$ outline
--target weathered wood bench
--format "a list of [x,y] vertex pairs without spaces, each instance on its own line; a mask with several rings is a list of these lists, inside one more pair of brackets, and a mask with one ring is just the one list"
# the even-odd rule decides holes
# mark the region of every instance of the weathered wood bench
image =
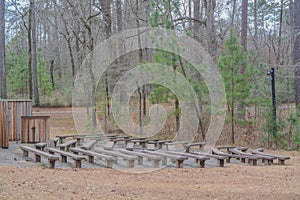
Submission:
[[164,159],[162,159],[162,165],[166,165],[167,164],[167,160],[166,159],[168,158],[172,159],[176,161],[176,167],[179,168],[183,168],[183,162],[188,159],[186,156],[179,155],[181,156],[175,155],[154,151],[143,150],[143,151],[141,152],[150,154],[163,157]]
[[103,150],[113,150],[113,148],[115,144],[115,142],[113,141],[108,141],[103,148],[105,149]]
[[31,152],[33,153],[35,157],[35,161],[37,162],[41,162],[41,156],[42,156],[48,159],[49,167],[49,168],[53,168],[54,170],[55,166],[55,160],[56,162],[59,158],[59,157],[48,153],[31,147],[25,146],[20,146],[20,148],[21,148],[23,152],[23,156],[26,157],[30,156],[29,155],[29,152]]
[[275,155],[262,152],[263,151],[260,151],[264,149],[255,149],[257,150],[252,150],[252,153],[256,155],[263,156],[265,156],[270,157],[274,159],[278,159],[278,164],[283,165],[285,164],[285,160],[290,159],[290,157],[284,156]]
[[149,143],[147,143],[146,148],[147,146],[147,150],[155,151],[156,149],[156,148],[155,144]]
[[90,140],[86,142],[80,147],[85,150],[90,150],[94,147],[97,142],[97,140]]
[[133,151],[134,147],[134,143],[132,142],[128,142],[125,148],[126,150]]
[[199,146],[199,150],[202,150],[204,146],[206,143],[207,142],[200,142],[196,143],[190,143],[184,144],[182,145],[186,148],[186,152],[189,153],[190,152],[190,148],[194,146]]
[[71,147],[75,147],[77,143],[77,140],[71,140],[67,141],[65,143],[59,144],[56,146],[60,148],[60,150],[65,151],[66,151]]
[[172,141],[174,142],[165,143],[165,144],[167,148],[165,148],[169,151],[176,151],[175,145],[181,145],[179,144],[184,145],[189,143],[186,141],[177,141],[179,142]]
[[[228,149],[226,148],[219,148],[219,149],[215,147],[210,149],[212,150],[212,154],[222,156],[228,157],[228,159],[226,159],[227,163],[230,163],[231,158],[242,159],[243,157],[241,155],[226,153],[219,150],[220,149]],[[229,147],[228,150],[229,152]]]
[[111,168],[112,168],[113,162],[117,161],[116,160],[116,158],[114,157],[103,154],[100,154],[93,151],[86,150],[79,148],[70,148],[70,151],[76,154],[80,153],[84,155],[88,156],[88,162],[90,163],[94,163],[94,159],[95,157],[101,160],[105,160],[106,164],[106,167]]
[[256,166],[257,164],[257,160],[260,159],[256,156],[252,154],[246,153],[236,148],[232,148],[228,150],[230,151],[230,152],[234,154],[242,156],[241,161],[243,163],[247,162],[246,161],[246,159],[248,159],[248,163],[251,165]]
[[148,141],[148,144],[154,144],[156,148],[161,149],[162,149],[164,144],[166,143],[170,143],[173,141],[171,140],[160,140],[156,141]]
[[35,148],[39,150],[44,151],[46,146],[47,146],[47,143],[36,143],[38,144],[34,144]]
[[149,161],[153,161],[153,167],[157,168],[159,167],[159,163],[162,158],[159,156],[151,155],[144,153],[132,151],[125,150],[123,149],[118,150],[122,153],[130,155],[137,156],[138,158],[138,164],[142,165],[143,163],[143,158],[147,158]]
[[217,166],[220,167],[224,167],[224,163],[226,163],[223,161],[229,158],[227,156],[223,156],[215,155],[207,153],[201,152],[191,152],[191,154],[206,156],[217,160]]
[[67,157],[69,157],[73,159],[74,160],[75,168],[81,168],[81,164],[82,160],[86,160],[87,159],[83,156],[80,156],[73,153],[68,152],[53,148],[49,148],[47,149],[49,153],[54,155],[54,153],[60,154],[61,158],[61,162],[67,162]]
[[202,168],[206,167],[205,166],[205,161],[211,159],[207,156],[197,155],[184,152],[168,151],[167,152],[167,153],[175,155],[180,155],[188,157],[193,158],[196,160],[196,163],[199,163],[199,167]]
[[109,151],[97,148],[96,147],[93,151],[97,152],[98,153],[107,155],[112,156],[116,158],[116,163],[118,158],[122,158],[123,160],[127,161],[127,164],[128,168],[132,168],[134,167],[134,163],[138,158],[136,156],[132,156],[124,154],[119,152],[113,151]]

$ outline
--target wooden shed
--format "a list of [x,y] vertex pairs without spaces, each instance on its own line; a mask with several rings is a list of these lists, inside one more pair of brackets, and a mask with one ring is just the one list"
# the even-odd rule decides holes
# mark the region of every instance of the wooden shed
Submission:
[[9,144],[9,140],[12,141],[17,141],[21,140],[21,116],[31,116],[32,114],[32,104],[31,100],[0,100],[0,146],[4,148],[8,148]]
[[22,143],[31,143],[46,142],[49,140],[50,136],[50,122],[49,120],[50,116],[23,116],[21,117],[22,123]]

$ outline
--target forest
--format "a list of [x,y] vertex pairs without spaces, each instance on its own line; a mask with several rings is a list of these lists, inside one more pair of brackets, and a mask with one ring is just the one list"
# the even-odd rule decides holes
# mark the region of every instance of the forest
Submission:
[[[226,94],[226,117],[220,140],[224,143],[255,145],[289,149],[299,149],[300,143],[300,0],[173,0],[66,0],[0,0],[0,71],[1,99],[31,99],[36,107],[61,107],[72,106],[72,93],[77,74],[86,67],[83,63],[102,42],[126,31],[141,28],[153,28],[171,30],[177,35],[191,38],[202,46],[216,66],[222,77]],[[119,128],[112,114],[112,96],[116,84],[124,74],[140,64],[153,63],[172,66],[174,74],[178,74],[186,79],[197,95],[198,103],[196,113],[199,124],[196,140],[205,140],[211,117],[215,114],[210,110],[212,100],[204,77],[185,59],[173,53],[158,49],[140,49],[121,56],[112,63],[98,82],[91,89],[91,95],[86,96],[87,118],[85,128],[91,131],[95,130],[98,121],[106,132]],[[170,138],[179,131],[183,114],[179,99],[169,88],[155,84],[148,84],[137,87],[130,99],[130,114],[133,121],[141,127],[150,123],[149,107],[158,104],[165,105],[167,119],[159,134],[161,138]],[[276,85],[275,89],[276,99],[272,98],[272,80]],[[88,65],[86,70],[93,70]],[[104,49],[103,54],[109,50]],[[273,72],[275,77],[270,76]]]

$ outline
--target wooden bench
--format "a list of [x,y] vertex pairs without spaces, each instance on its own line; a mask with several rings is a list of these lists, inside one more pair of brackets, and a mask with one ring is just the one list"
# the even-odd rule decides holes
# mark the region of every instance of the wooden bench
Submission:
[[242,156],[241,161],[243,163],[247,162],[246,161],[246,159],[248,159],[248,163],[251,165],[256,166],[257,164],[258,157],[252,154],[249,154],[239,150],[240,149],[234,148],[232,148],[228,150],[230,151],[230,152],[234,154]]
[[283,165],[285,164],[285,160],[290,159],[290,157],[284,156],[275,155],[262,152],[263,149],[255,149],[257,150],[252,150],[252,153],[256,155],[263,156],[265,156],[270,157],[274,159],[278,159],[278,164]]
[[162,158],[159,156],[151,155],[144,153],[132,151],[125,150],[123,149],[118,150],[122,153],[130,155],[137,156],[138,158],[138,164],[142,165],[143,163],[143,158],[147,158],[149,161],[153,161],[153,167],[157,168],[159,167],[159,163]]
[[115,144],[115,142],[113,141],[108,141],[103,148],[105,149],[103,150],[113,150],[113,148]]
[[179,168],[183,168],[183,162],[188,159],[186,156],[179,155],[181,156],[176,155],[172,155],[167,153],[163,153],[155,151],[152,151],[144,150],[141,152],[146,153],[154,155],[163,157],[165,159],[162,159],[162,165],[163,165],[167,164],[166,159],[169,158],[170,158],[176,161],[176,167]]
[[87,159],[83,156],[80,156],[73,153],[68,152],[53,148],[49,148],[47,149],[50,154],[52,154],[56,153],[60,154],[61,158],[61,162],[67,162],[67,157],[69,157],[73,159],[74,160],[75,168],[81,168],[81,164],[82,160],[86,160]]
[[120,152],[112,151],[103,150],[98,148],[94,148],[96,149],[92,150],[98,153],[107,155],[112,156],[116,158],[116,162],[117,162],[117,159],[120,158],[121,158],[128,162],[127,163],[128,168],[133,168],[134,166],[134,161],[138,159],[136,156],[132,156],[121,153]]
[[48,153],[31,147],[25,146],[20,146],[20,148],[21,148],[23,152],[23,156],[26,157],[30,156],[29,155],[29,152],[31,152],[33,153],[35,157],[35,161],[37,162],[41,162],[41,156],[42,156],[48,159],[49,167],[49,168],[53,168],[54,170],[55,166],[55,160],[56,162],[59,158],[59,157]]
[[199,155],[204,156],[206,156],[217,160],[217,166],[220,167],[224,167],[224,160],[229,158],[226,156],[213,155],[213,154],[198,152],[192,152],[191,154]]
[[90,140],[86,142],[81,146],[81,149],[87,150],[91,150],[97,142],[97,140]]
[[148,144],[154,144],[156,148],[161,149],[162,149],[164,144],[166,143],[170,143],[173,141],[171,140],[160,140],[156,141],[148,141]]
[[131,151],[133,151],[134,147],[134,143],[132,142],[128,142],[125,149]]
[[[242,156],[241,155],[233,154],[226,153],[219,150],[220,149],[228,149],[226,148],[219,148],[219,149],[215,147],[210,149],[212,150],[212,154],[222,156],[228,157],[228,159],[226,159],[227,163],[230,163],[230,160],[231,158],[242,159]],[[229,152],[229,147],[228,150]]]
[[205,161],[211,159],[207,156],[197,155],[183,152],[169,151],[167,151],[167,153],[175,155],[180,155],[196,159],[196,163],[199,163],[199,167],[202,168],[206,167],[205,166]]
[[66,151],[71,147],[75,147],[77,142],[77,140],[70,140],[62,144],[59,144],[56,146],[60,148],[60,150],[65,151]]
[[184,144],[182,145],[186,148],[186,152],[189,153],[190,152],[190,148],[194,146],[199,146],[199,150],[202,150],[204,146],[206,143],[207,142],[200,142],[196,143],[190,143]]
[[147,143],[147,147],[146,145],[147,149],[148,150],[155,151],[156,149],[156,148],[155,144],[153,144]]
[[180,144],[184,145],[189,143],[186,141],[180,141],[176,142],[174,141],[172,142],[165,143],[166,147],[167,145],[167,150],[170,151],[176,151],[175,145],[180,145]]
[[93,151],[86,150],[79,148],[71,148],[70,151],[76,154],[80,153],[84,155],[87,155],[88,157],[88,162],[90,163],[94,163],[94,159],[95,157],[101,160],[102,160],[102,159],[106,161],[106,167],[111,168],[112,168],[113,162],[117,161],[116,160],[116,158],[114,157],[103,154],[100,154]]
[[35,148],[39,150],[44,151],[46,146],[47,146],[47,143],[36,143],[38,144],[34,144]]

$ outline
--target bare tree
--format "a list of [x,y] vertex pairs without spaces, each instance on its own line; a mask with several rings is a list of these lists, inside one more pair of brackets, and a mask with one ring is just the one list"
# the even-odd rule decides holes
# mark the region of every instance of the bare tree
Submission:
[[0,72],[1,96],[2,99],[6,99],[7,98],[6,79],[6,74],[5,55],[5,0],[0,0]]

